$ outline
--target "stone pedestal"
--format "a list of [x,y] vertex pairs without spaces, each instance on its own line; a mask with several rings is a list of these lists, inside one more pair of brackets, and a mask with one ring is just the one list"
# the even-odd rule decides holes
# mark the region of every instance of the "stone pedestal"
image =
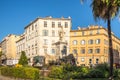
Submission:
[[67,55],[67,43],[65,42],[59,41],[55,43],[56,47],[56,59],[58,59],[62,58],[62,57]]

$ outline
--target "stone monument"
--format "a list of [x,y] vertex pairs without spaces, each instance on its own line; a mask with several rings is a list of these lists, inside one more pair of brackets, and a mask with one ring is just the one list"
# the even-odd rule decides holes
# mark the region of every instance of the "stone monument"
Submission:
[[61,28],[58,34],[59,34],[59,41],[55,43],[56,49],[56,57],[57,59],[61,59],[62,57],[67,55],[67,42],[65,42],[64,35],[65,37],[65,33],[62,26],[61,27]]

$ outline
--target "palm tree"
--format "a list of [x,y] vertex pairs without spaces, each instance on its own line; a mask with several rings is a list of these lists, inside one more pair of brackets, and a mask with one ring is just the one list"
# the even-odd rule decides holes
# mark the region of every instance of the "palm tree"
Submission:
[[111,27],[111,19],[117,15],[119,11],[119,7],[120,7],[117,1],[118,0],[93,0],[91,5],[92,7],[93,15],[95,19],[95,20],[101,18],[106,21],[107,21],[108,36],[109,42],[109,51],[110,65],[110,79],[112,79],[113,75],[113,53],[112,42]]
[[[106,21],[107,21],[108,36],[109,42],[109,51],[110,65],[110,76],[109,74],[111,80],[113,76],[113,53],[112,42],[111,27],[111,19],[117,15],[119,11],[120,5],[120,0],[92,0],[92,5],[91,3],[93,15],[95,19],[95,20],[100,19],[100,18]],[[85,0],[81,0],[83,1]]]

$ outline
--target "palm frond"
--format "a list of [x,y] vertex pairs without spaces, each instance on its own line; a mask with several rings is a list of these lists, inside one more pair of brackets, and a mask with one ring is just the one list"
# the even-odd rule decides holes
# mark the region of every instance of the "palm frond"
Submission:
[[[108,18],[108,5],[110,8],[109,12],[110,18],[112,18],[117,15],[119,11],[119,7],[118,4],[115,3],[115,0],[110,0],[104,1],[106,0],[93,0],[91,4],[93,15],[95,19],[96,20],[100,18],[101,18],[106,21]],[[107,1],[111,1],[111,2],[108,3]]]

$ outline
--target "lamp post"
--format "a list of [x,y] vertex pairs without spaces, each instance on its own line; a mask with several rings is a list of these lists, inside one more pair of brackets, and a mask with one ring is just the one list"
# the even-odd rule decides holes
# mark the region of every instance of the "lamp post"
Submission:
[[75,58],[75,63],[73,64],[77,64],[78,54],[76,48],[73,53],[76,55]]
[[92,55],[92,67],[94,67],[94,52]]

